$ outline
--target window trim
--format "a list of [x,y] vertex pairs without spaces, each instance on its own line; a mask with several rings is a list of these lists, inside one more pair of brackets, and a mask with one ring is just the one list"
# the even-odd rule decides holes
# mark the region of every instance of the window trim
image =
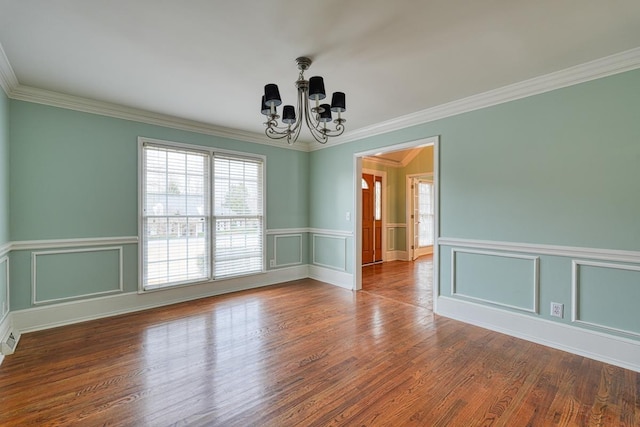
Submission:
[[[221,282],[249,276],[264,274],[267,269],[267,241],[266,237],[267,211],[267,159],[265,155],[254,153],[231,150],[214,147],[163,140],[139,136],[137,145],[138,157],[138,216],[138,294],[154,292],[201,284]],[[208,279],[182,282],[159,287],[144,289],[144,256],[143,252],[144,242],[143,236],[144,232],[144,217],[143,213],[144,205],[143,195],[144,191],[143,149],[145,144],[149,144],[172,149],[181,149],[197,151],[208,154],[210,158],[209,165],[210,182],[209,213],[210,220],[214,220],[214,205],[213,188],[214,184],[213,169],[214,158],[216,154],[247,158],[262,161],[262,228],[261,232],[262,248],[261,271],[231,276],[224,276],[218,279],[213,276],[214,268],[213,264],[215,245],[214,223],[210,221],[209,233],[209,261],[210,269]]]

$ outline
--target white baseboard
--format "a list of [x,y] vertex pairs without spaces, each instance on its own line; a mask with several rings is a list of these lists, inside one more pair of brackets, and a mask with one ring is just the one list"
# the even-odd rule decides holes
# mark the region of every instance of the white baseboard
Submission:
[[544,319],[529,315],[509,311],[444,296],[439,296],[437,303],[437,314],[481,327],[582,356],[635,371],[640,373],[640,341],[634,340]]
[[309,273],[308,277],[346,289],[353,290],[354,288],[354,280],[353,275],[348,273],[314,265],[309,265]]
[[402,261],[406,261],[408,260],[408,256],[406,251],[394,250],[396,251],[387,251],[385,255],[385,261],[394,261],[398,260]]
[[[1,339],[7,335],[7,334],[11,329],[13,324],[12,321],[12,314],[10,311],[0,322],[0,339]],[[4,361],[4,356],[1,352],[0,355],[0,364],[1,366],[3,359]]]
[[14,328],[23,333],[47,329],[60,326],[168,305],[201,298],[277,284],[309,277],[308,265],[271,270],[263,274],[249,276],[217,282],[213,282],[158,291],[142,293],[133,292],[82,300],[73,301],[13,311],[11,313]]

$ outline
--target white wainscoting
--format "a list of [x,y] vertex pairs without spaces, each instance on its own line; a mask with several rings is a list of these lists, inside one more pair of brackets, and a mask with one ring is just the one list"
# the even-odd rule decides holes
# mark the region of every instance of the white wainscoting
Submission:
[[[287,266],[301,265],[303,262],[303,238],[302,234],[279,234],[275,235],[274,234],[273,243],[274,246],[273,251],[274,268],[289,267]],[[278,239],[286,239],[288,238],[299,238],[299,259],[294,262],[282,263],[283,264],[278,263],[278,255],[277,257],[278,249]]]
[[[9,316],[10,308],[10,280],[9,263],[9,259],[6,255],[0,257],[0,265],[4,264],[5,268],[5,279],[6,289],[5,296],[6,306],[0,306],[0,322],[4,321],[5,317]],[[0,339],[5,336],[0,333]]]
[[[579,318],[580,307],[579,304],[580,280],[579,269],[580,265],[621,270],[633,271],[640,272],[640,266],[634,265],[610,263],[596,262],[584,260],[578,260],[574,259],[572,262],[572,308],[571,319],[574,323],[586,325],[597,328],[601,330],[620,333],[635,337],[640,338],[640,333],[613,327],[599,323],[591,322]],[[637,314],[637,307],[636,310],[636,316]]]
[[[580,321],[569,324],[525,313],[521,313],[455,297],[439,296],[436,310],[437,314],[562,350],[625,368],[640,372],[640,341],[630,336],[626,337],[607,332],[629,333],[598,325],[583,325],[588,327],[581,327]],[[505,242],[441,237],[438,241],[441,246],[461,247],[479,250],[492,250],[572,258],[584,258],[595,260],[640,264],[640,252],[635,251]],[[566,284],[573,289],[574,297],[578,286],[576,272],[577,266],[574,262],[572,283]],[[578,264],[604,264],[592,261],[578,261]],[[623,268],[625,264],[613,264],[617,268]],[[572,305],[572,311],[576,309],[576,300]]]
[[[527,312],[535,314],[539,313],[539,257],[509,253],[477,250],[451,248],[451,295],[460,296],[466,299],[474,300],[483,303],[487,303],[503,307]],[[464,253],[507,258],[528,260],[532,262],[532,274],[531,295],[532,295],[530,307],[524,307],[509,304],[495,300],[485,299],[460,293],[457,289],[456,284],[457,271],[456,270],[456,253]]]
[[164,290],[160,292],[148,292],[142,293],[132,292],[81,300],[71,301],[19,310],[11,312],[14,327],[22,333],[45,329],[95,319],[153,308],[201,298],[266,286],[309,277],[308,265],[302,265],[269,271],[263,274],[251,275],[213,283],[206,283]]
[[[68,300],[81,298],[94,297],[123,292],[124,288],[123,279],[123,246],[117,246],[113,247],[90,248],[82,249],[58,250],[31,252],[32,262],[32,301],[33,305],[62,302]],[[38,292],[38,283],[37,279],[38,275],[37,258],[41,256],[81,253],[99,252],[101,251],[118,251],[118,287],[114,289],[90,293],[81,294],[65,297],[49,299],[39,300],[37,296]]]
[[501,309],[455,298],[438,296],[437,314],[488,329],[596,360],[640,372],[640,342],[625,338],[544,319],[526,314]]
[[36,240],[10,242],[10,251],[27,250],[57,249],[68,248],[73,248],[97,246],[123,245],[136,244],[138,243],[138,236],[122,236],[124,237],[82,238],[60,239]]
[[11,249],[12,243],[10,242],[8,242],[0,246],[0,257],[3,257],[9,253]]
[[350,290],[354,290],[354,279],[353,275],[343,271],[338,271],[330,268],[326,268],[315,265],[309,265],[309,277],[313,279],[346,289]]
[[582,258],[613,261],[618,262],[626,262],[640,264],[640,251],[632,251],[608,249],[578,247],[538,244],[494,241],[467,239],[440,237],[437,242],[442,246],[463,247],[467,248],[497,250],[508,252],[534,253],[537,255],[548,255],[573,258]]
[[[12,328],[13,326],[12,318],[12,314],[8,313],[1,321],[0,319],[0,340],[4,339]],[[1,353],[0,354],[0,365],[1,365],[3,361],[5,356]]]
[[[346,265],[347,243],[347,237],[340,235],[333,235],[325,233],[312,233],[312,265],[317,266],[333,269],[340,271],[346,271]],[[316,242],[318,238],[325,239],[334,239],[342,241],[344,246],[344,256],[341,261],[340,265],[336,265],[326,264],[320,262],[316,259],[317,249],[317,244]]]

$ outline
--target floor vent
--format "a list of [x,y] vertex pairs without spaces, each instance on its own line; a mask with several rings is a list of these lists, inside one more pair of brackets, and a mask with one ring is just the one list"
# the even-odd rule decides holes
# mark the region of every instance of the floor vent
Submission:
[[11,329],[0,343],[0,353],[3,355],[9,355],[14,353],[15,349],[20,338],[20,334],[13,331]]

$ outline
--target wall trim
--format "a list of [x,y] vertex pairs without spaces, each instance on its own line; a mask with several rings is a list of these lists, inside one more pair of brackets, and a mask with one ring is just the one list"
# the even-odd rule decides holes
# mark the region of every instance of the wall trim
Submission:
[[[540,260],[538,256],[531,256],[497,252],[451,248],[451,281],[450,286],[452,295],[462,297],[466,299],[517,310],[535,314],[539,314],[539,290],[540,286],[539,273],[539,266]],[[532,308],[523,307],[502,303],[497,301],[484,299],[463,294],[456,291],[456,253],[465,253],[500,257],[521,259],[533,261],[533,291]]]
[[324,267],[317,265],[309,265],[309,278],[316,280],[349,290],[353,290],[353,275],[346,272]]
[[384,258],[388,261],[408,261],[408,255],[407,251],[399,250],[390,250],[386,252],[386,258]]
[[[123,276],[123,246],[115,246],[113,247],[90,248],[82,249],[58,250],[34,252],[31,253],[32,281],[32,304],[37,305],[55,303],[75,299],[85,298],[95,296],[100,296],[115,293],[120,293],[124,291]],[[38,300],[37,295],[37,257],[41,256],[62,254],[75,253],[100,252],[98,251],[118,251],[118,289],[97,292],[85,294],[81,294],[68,297],[59,298],[44,300]]]
[[386,224],[387,228],[406,228],[407,226],[407,224],[405,223],[388,223]]
[[550,347],[635,371],[640,373],[640,341],[630,339],[548,320],[522,313],[508,311],[472,302],[444,296],[439,296],[438,308],[436,314],[473,325],[505,334]]
[[[0,319],[0,340],[7,336],[9,332],[13,327],[12,314],[10,311],[7,315]],[[3,361],[5,356],[1,353],[0,354],[0,365],[1,365]]]
[[57,304],[34,307],[11,312],[13,326],[22,333],[30,332],[128,313],[214,296],[234,292],[262,287],[301,279],[309,277],[307,264],[295,267],[278,269],[261,274],[243,277],[212,283],[206,283],[154,292],[139,293],[131,292],[80,300],[62,302]]
[[579,266],[582,265],[605,268],[634,271],[640,272],[640,266],[635,265],[608,263],[597,262],[573,259],[572,262],[571,298],[572,304],[571,321],[575,323],[594,327],[604,331],[615,332],[620,333],[634,337],[640,338],[640,333],[632,331],[616,328],[602,324],[585,321],[579,318]]
[[265,230],[267,235],[285,234],[310,233],[326,235],[337,236],[346,236],[348,237],[353,235],[352,231],[325,229],[305,227],[299,228],[270,229]]
[[[340,236],[325,234],[312,234],[312,265],[345,272],[346,270],[346,264],[347,244],[347,240],[345,236]],[[316,261],[316,239],[317,237],[337,239],[344,242],[345,257],[342,266],[335,266],[323,264]]]
[[29,250],[35,250],[57,248],[71,248],[108,245],[119,245],[138,244],[138,236],[124,236],[122,237],[107,237],[85,238],[56,239],[36,240],[28,240],[11,242],[10,247],[10,251]]
[[281,148],[302,151],[307,151],[309,143],[301,141],[296,144],[286,145],[270,139],[263,134],[240,130],[196,121],[107,102],[94,100],[42,89],[21,85],[19,84],[10,91],[9,97],[13,99],[104,116],[154,125],[241,141],[261,144]]
[[[0,45],[0,87],[4,90],[5,94],[9,97],[13,89],[19,85],[18,81],[1,44]],[[2,337],[5,335],[1,335]]]
[[338,230],[326,229],[313,228],[309,228],[309,232],[316,235],[331,236],[339,236],[348,237],[353,236],[353,232],[351,231]]
[[635,263],[640,265],[640,251],[634,251],[607,249],[563,246],[512,242],[508,242],[454,238],[441,237],[437,240],[439,244],[445,246],[453,246],[480,249],[486,249],[513,252],[534,253],[544,255],[549,255],[573,258],[585,258],[603,260]]
[[291,145],[283,145],[266,137],[262,134],[208,124],[167,115],[124,106],[21,85],[15,74],[0,44],[0,84],[9,98],[122,119],[237,140],[302,151],[314,151],[414,126],[527,97],[640,68],[640,47],[621,52],[551,73],[440,105],[355,130],[333,140],[324,145],[301,141]]
[[399,130],[406,128],[489,107],[578,84],[640,68],[640,48],[635,48],[561,70],[495,89],[429,108],[352,131],[325,144],[311,146],[308,150],[313,151]]
[[10,242],[8,242],[0,246],[0,257],[2,257],[6,255],[10,252],[12,247],[12,243]]
[[[10,314],[10,273],[9,258],[5,255],[0,256],[0,257],[0,264],[6,263],[6,272],[5,276],[6,284],[6,292],[5,296],[6,302],[6,311],[4,311],[2,306],[0,306],[0,323]],[[5,336],[2,332],[0,329],[0,339]]]
[[273,229],[267,229],[266,231],[266,235],[292,234],[305,233],[309,233],[310,229],[306,227],[301,227],[303,228],[295,228]]
[[[275,235],[273,240],[274,244],[273,252],[274,268],[278,268],[297,265],[301,265],[303,262],[303,236],[299,232],[295,234],[281,234]],[[277,240],[280,238],[286,238],[289,237],[298,237],[300,241],[299,250],[299,261],[294,263],[278,264],[277,262],[278,258],[277,257]]]

